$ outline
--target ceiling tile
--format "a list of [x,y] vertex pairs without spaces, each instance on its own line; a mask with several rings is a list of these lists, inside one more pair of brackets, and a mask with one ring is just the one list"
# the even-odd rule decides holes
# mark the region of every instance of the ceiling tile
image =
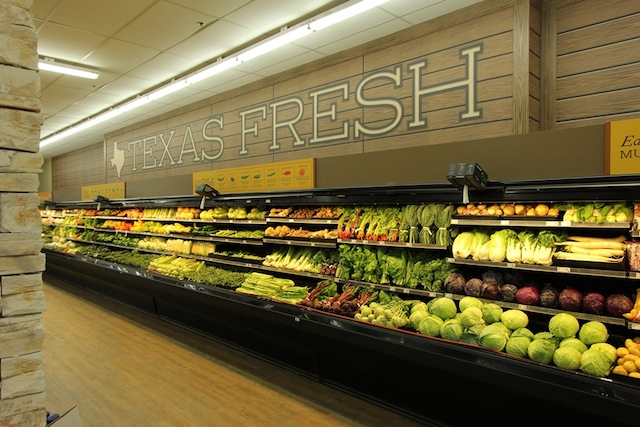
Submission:
[[232,23],[220,20],[184,41],[169,49],[168,52],[195,59],[202,61],[202,62],[212,60],[230,51],[234,50],[236,46],[244,44],[258,37],[260,33],[252,31]]
[[197,11],[219,18],[228,14],[250,2],[252,0],[218,0],[214,1],[208,0],[167,0],[172,3]]
[[31,12],[34,18],[34,22],[39,21],[45,20],[49,15],[53,13],[56,8],[60,6],[60,4],[65,0],[34,0],[31,8]]
[[479,3],[484,0],[455,0],[455,5],[452,0],[449,0],[440,2],[404,16],[403,18],[413,25],[427,21],[452,12],[452,11],[466,7],[476,3]]
[[114,39],[111,39],[101,46],[88,57],[86,63],[91,64],[98,68],[113,72],[124,74],[141,65],[160,53],[158,50],[153,49]]
[[198,60],[188,58],[170,53],[162,53],[153,58],[131,71],[128,75],[145,79],[161,82],[168,81],[177,76],[201,64]]
[[[157,0],[137,0],[135,1],[127,0],[90,1],[86,0],[63,0],[58,6],[52,16],[48,17],[49,22],[60,24],[67,27],[76,28],[90,32],[108,36],[112,35],[129,23],[132,19],[141,13]],[[40,1],[35,1],[35,4],[48,3]],[[127,14],[122,13],[123,9],[127,11]]]
[[165,50],[179,43],[199,29],[198,22],[208,22],[214,19],[213,16],[194,11],[165,1],[159,1],[120,31],[116,33],[113,37],[132,43],[160,50]]
[[[451,4],[452,0],[423,0],[419,1],[411,0],[394,0],[387,3],[383,3],[380,8],[398,17],[401,17],[414,12],[431,6],[438,3],[447,3]],[[457,1],[461,0],[454,0]]]
[[88,95],[91,91],[64,87],[59,85],[51,85],[41,91],[42,103],[42,114],[49,115],[59,111],[72,104],[82,99]]
[[122,76],[112,82],[97,90],[96,92],[117,96],[121,102],[127,99],[145,91],[151,86],[152,82],[132,76]]
[[268,32],[277,31],[282,27],[286,25],[293,25],[299,23],[302,16],[319,10],[332,2],[331,0],[264,0],[260,1],[254,1],[228,15],[224,19],[246,28],[261,32]]
[[76,103],[76,105],[80,105],[92,109],[92,114],[102,110],[106,109],[120,101],[119,96],[105,93],[97,92],[92,92],[91,94]]
[[[107,39],[103,36],[84,31],[66,27],[50,23],[46,23],[38,30],[38,53],[42,56],[46,56],[62,60],[74,62],[79,64],[83,63],[84,59],[89,54],[98,46]],[[91,62],[84,62],[87,65],[96,65]]]

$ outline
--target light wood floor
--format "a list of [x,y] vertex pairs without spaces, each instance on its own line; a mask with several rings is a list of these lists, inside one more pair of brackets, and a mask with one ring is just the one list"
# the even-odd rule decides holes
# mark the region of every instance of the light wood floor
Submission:
[[181,327],[88,292],[45,283],[45,299],[47,308],[43,316],[45,335],[43,363],[46,385],[46,406],[48,411],[62,414],[77,404],[84,427],[239,426],[319,427],[364,426],[419,426],[414,421],[222,344]]

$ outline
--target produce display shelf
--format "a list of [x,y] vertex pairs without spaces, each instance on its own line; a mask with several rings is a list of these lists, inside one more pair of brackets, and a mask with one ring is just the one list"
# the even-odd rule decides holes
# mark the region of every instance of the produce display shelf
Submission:
[[442,292],[438,292],[409,288],[395,285],[377,284],[366,282],[343,279],[335,278],[335,282],[343,284],[351,284],[364,287],[370,287],[374,289],[397,293],[401,293],[406,295],[423,296],[431,298],[441,297],[444,295]]
[[320,225],[337,225],[339,220],[336,218],[300,218],[278,217],[266,217],[266,223],[283,223],[288,224],[293,223],[297,224]]
[[337,243],[342,244],[360,245],[379,246],[406,248],[427,249],[442,250],[446,250],[450,247],[445,245],[427,244],[420,243],[402,242],[375,241],[356,239],[337,239]]
[[[88,244],[92,244],[109,247],[120,249],[132,250],[136,250],[144,252],[153,253],[161,255],[171,255],[175,254],[171,252],[160,251],[135,247],[113,244],[113,243],[97,241],[91,241],[74,238],[68,238],[68,240],[79,243]],[[188,255],[184,255],[185,257]]]
[[125,235],[138,235],[152,237],[195,240],[202,241],[213,242],[232,243],[248,245],[262,245],[264,241],[260,238],[252,239],[241,238],[225,237],[208,236],[189,233],[170,233],[166,234],[162,233],[154,233],[138,231],[124,230],[105,229],[89,227],[76,227],[100,232],[113,233]]
[[226,243],[231,243],[235,244],[248,245],[259,246],[263,245],[263,241],[261,238],[259,239],[234,238],[230,237],[218,237],[210,236],[207,238],[201,238],[198,240],[204,240],[213,242]]
[[251,260],[243,260],[242,258],[232,259],[229,257],[218,257],[215,255],[203,258],[202,259],[218,264],[227,265],[238,267],[263,270],[264,268],[261,263],[257,263]]
[[503,268],[543,272],[558,273],[562,273],[591,276],[626,279],[640,279],[640,273],[623,270],[606,270],[575,267],[561,266],[553,266],[505,262],[478,261],[470,259],[463,259],[448,257],[445,259],[452,264],[484,267],[489,268]]
[[526,227],[563,228],[585,228],[612,229],[629,230],[631,225],[629,222],[607,222],[603,223],[581,222],[577,222],[557,220],[550,220],[542,218],[534,219],[525,216],[521,218],[506,218],[502,217],[490,218],[452,218],[451,225],[472,226],[503,227],[507,226]]
[[640,230],[632,230],[631,233],[631,237],[635,238],[639,238],[640,236]]
[[320,274],[316,273],[306,272],[300,272],[281,268],[273,267],[262,265],[260,265],[260,269],[266,271],[282,274],[294,275],[307,278],[320,279],[318,280],[334,279],[334,276]]
[[[460,300],[466,296],[461,294],[454,294],[446,292],[439,292],[408,288],[400,286],[375,284],[343,279],[335,279],[336,283],[349,284],[353,284],[363,286],[368,286],[372,288],[391,292],[400,293],[407,295],[424,296],[431,298],[446,297],[456,300]],[[562,311],[562,310],[530,305],[520,304],[497,300],[494,300],[476,297],[485,303],[494,303],[506,309],[518,309],[527,312],[539,313],[552,316]],[[622,318],[619,319],[608,316],[595,315],[587,313],[571,312],[575,317],[581,320],[590,321],[594,320],[607,324],[623,326],[627,324],[626,320]]]
[[275,244],[282,244],[292,246],[316,247],[321,248],[336,248],[337,244],[335,239],[307,239],[301,238],[297,239],[287,238],[280,238],[266,237],[262,239],[264,243]]
[[[185,218],[155,218],[139,217],[139,218],[120,216],[82,216],[78,215],[78,217],[85,218],[93,218],[103,220],[114,220],[145,221],[149,222],[153,221],[158,222],[180,222],[209,224],[213,223],[232,224],[249,224],[262,225],[266,224],[266,221],[262,219],[209,219],[191,218],[192,219]],[[76,216],[74,215],[65,215],[68,216]]]
[[92,227],[88,227],[83,225],[67,224],[61,224],[63,223],[59,224],[42,224],[45,225],[49,225],[57,227],[70,228],[77,228],[92,229]]
[[246,224],[265,225],[267,220],[261,219],[223,219],[215,218],[213,219],[205,219],[193,220],[192,222],[196,223],[211,224],[209,223],[232,224]]

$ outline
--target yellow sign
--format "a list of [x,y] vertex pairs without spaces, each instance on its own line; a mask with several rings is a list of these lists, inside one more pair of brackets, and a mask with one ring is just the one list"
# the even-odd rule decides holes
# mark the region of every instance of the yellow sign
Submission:
[[81,194],[82,200],[94,200],[97,195],[102,196],[111,199],[125,198],[125,182],[116,182],[114,183],[102,184],[87,186],[82,186],[81,190]]
[[609,122],[606,123],[605,173],[609,174],[636,174],[640,173],[640,118]]
[[222,194],[231,193],[301,189],[310,189],[315,187],[315,159],[302,159],[291,161],[233,168],[222,169],[211,171],[197,172],[193,173],[193,188],[200,184],[207,183]]

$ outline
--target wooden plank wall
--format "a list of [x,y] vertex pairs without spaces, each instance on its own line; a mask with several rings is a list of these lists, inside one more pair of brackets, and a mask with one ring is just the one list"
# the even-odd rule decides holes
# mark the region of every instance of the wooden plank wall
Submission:
[[578,127],[640,116],[640,28],[640,1],[618,0],[595,0],[567,1],[550,1],[546,6],[553,22],[550,28],[556,41],[555,128]]
[[528,83],[529,105],[529,126],[528,131],[533,132],[541,130],[541,30],[542,26],[541,17],[541,11],[537,2],[532,2],[528,8],[529,39],[528,40],[529,58]]
[[70,200],[80,200],[80,187],[86,185],[100,184],[105,182],[105,173],[104,148],[103,144],[95,144],[76,151],[72,155],[56,157],[51,163],[52,187],[55,193],[58,189],[63,190],[67,188],[77,189],[77,198]]

